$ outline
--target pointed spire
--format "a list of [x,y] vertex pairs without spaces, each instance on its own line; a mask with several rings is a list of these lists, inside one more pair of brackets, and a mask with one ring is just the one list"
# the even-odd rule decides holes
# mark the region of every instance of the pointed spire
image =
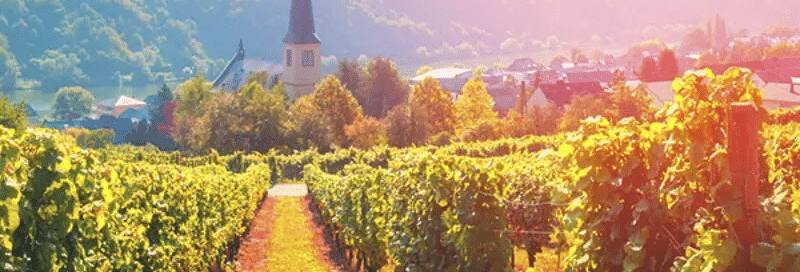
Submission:
[[311,0],[292,0],[292,4],[290,14],[288,32],[284,39],[284,43],[295,44],[309,44],[320,43],[315,31],[313,12]]

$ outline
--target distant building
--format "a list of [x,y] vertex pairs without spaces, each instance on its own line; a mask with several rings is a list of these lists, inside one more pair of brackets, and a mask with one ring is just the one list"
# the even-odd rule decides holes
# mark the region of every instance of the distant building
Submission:
[[312,4],[311,0],[292,0],[288,31],[284,39],[284,65],[286,70],[283,75],[283,80],[285,84],[287,95],[292,98],[296,98],[313,92],[314,86],[321,78],[321,43],[315,32],[313,12]]
[[513,61],[511,65],[509,65],[506,69],[507,71],[518,72],[525,72],[538,70],[542,68],[541,66],[532,59],[530,58],[521,58]]
[[456,95],[460,94],[463,87],[466,83],[473,75],[472,69],[448,68],[443,68],[432,70],[424,74],[411,79],[411,83],[415,84],[428,77],[431,77],[437,79],[442,89]]
[[131,108],[138,110],[142,109],[146,107],[147,103],[124,95],[123,95],[116,99],[110,99],[102,101],[98,103],[94,106],[95,113],[93,117],[96,119],[103,115],[111,115],[115,117],[119,117],[123,112]]
[[277,84],[279,78],[283,75],[284,69],[282,65],[259,60],[255,59],[247,58],[242,39],[240,40],[237,51],[222,71],[216,78],[213,83],[214,88],[220,88],[228,92],[232,92],[241,88],[246,82],[250,75],[257,72],[266,71],[271,79],[266,88],[271,88],[273,84]]

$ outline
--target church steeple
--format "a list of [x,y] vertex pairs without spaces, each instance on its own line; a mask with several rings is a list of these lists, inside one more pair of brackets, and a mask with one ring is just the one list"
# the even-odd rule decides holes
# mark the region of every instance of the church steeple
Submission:
[[292,5],[290,11],[289,25],[288,32],[283,41],[288,44],[319,44],[320,41],[315,32],[313,12],[311,0],[292,0]]

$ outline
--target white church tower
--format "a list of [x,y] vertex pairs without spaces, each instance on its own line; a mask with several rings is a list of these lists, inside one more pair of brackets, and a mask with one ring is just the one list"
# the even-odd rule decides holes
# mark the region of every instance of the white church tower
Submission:
[[285,70],[282,78],[286,88],[287,95],[292,99],[308,94],[312,93],[314,89],[314,85],[321,79],[321,74],[320,70],[321,64],[321,43],[315,32],[313,12],[311,0],[292,0],[289,23],[288,32],[284,40],[284,62]]

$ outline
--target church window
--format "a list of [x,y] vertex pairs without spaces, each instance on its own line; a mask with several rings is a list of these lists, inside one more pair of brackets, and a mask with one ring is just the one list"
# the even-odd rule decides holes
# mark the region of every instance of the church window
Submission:
[[303,67],[313,67],[315,64],[315,56],[313,50],[305,50],[302,55]]
[[286,65],[287,67],[291,67],[292,65],[292,51],[291,49],[287,49],[286,52]]

